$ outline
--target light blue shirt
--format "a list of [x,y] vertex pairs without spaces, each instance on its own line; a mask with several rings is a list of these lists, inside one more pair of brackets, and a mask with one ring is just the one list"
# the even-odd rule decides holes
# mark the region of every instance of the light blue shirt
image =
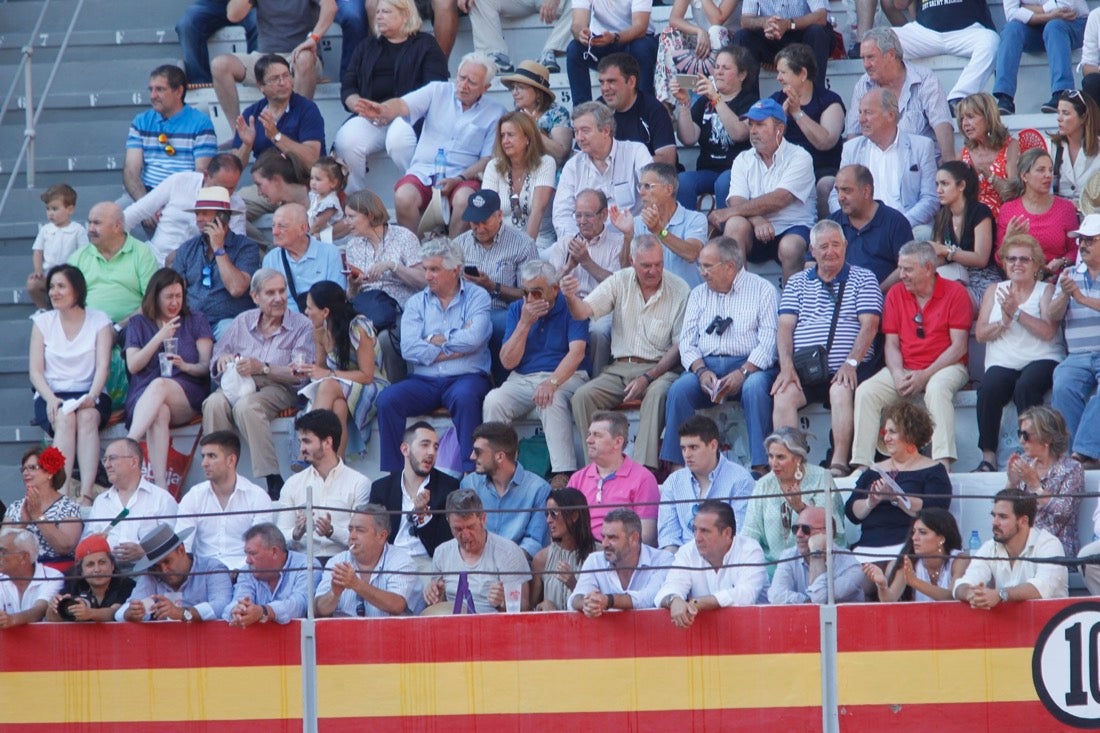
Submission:
[[[129,601],[142,600],[155,594],[182,593],[182,607],[192,607],[203,621],[210,621],[219,617],[229,602],[232,594],[232,588],[228,570],[222,563],[210,558],[192,557],[192,566],[187,578],[179,589],[175,589],[151,573],[139,576]],[[123,604],[116,610],[115,621],[122,621],[129,604]],[[144,620],[151,620],[151,615],[147,613]]]
[[[809,565],[806,559],[801,557],[797,546],[782,552],[768,594],[768,600],[772,605],[809,603],[822,604],[827,603],[827,573],[822,573],[812,583],[808,582]],[[864,602],[863,582],[864,576],[860,560],[845,551],[833,554],[834,593],[836,603]]]
[[322,572],[321,565],[315,559],[313,564],[314,572],[310,583],[310,574],[307,570],[307,559],[304,554],[296,551],[288,551],[287,558],[274,589],[265,581],[257,579],[253,573],[246,570],[241,572],[235,586],[232,601],[225,607],[222,617],[227,621],[231,620],[233,608],[245,597],[250,598],[252,603],[259,605],[269,605],[274,615],[274,620],[280,624],[288,624],[291,619],[305,617],[308,604],[312,598],[312,588],[316,587]]
[[[370,571],[367,582],[379,590],[396,594],[405,598],[407,606],[405,615],[416,614],[423,609],[422,580],[416,573],[418,569],[411,555],[404,548],[386,543],[374,569]],[[352,589],[345,589],[339,596],[334,616],[358,617],[361,603],[364,617],[377,618],[388,617],[389,614],[368,602]],[[358,569],[358,564],[349,551],[344,551],[329,559],[315,594],[318,598],[329,593],[332,588],[333,568],[340,563],[346,563]],[[367,571],[361,571],[361,577]]]
[[[489,339],[492,329],[490,318],[491,299],[487,291],[476,285],[462,281],[459,285],[459,290],[444,310],[439,298],[428,288],[419,291],[406,301],[401,323],[401,351],[404,358],[413,363],[413,374],[427,377],[442,378],[480,372],[488,374],[490,369]],[[428,341],[435,334],[443,334],[447,341],[438,346]],[[456,358],[436,361],[440,355],[461,354]]]
[[755,484],[749,471],[740,465],[726,459],[720,454],[718,464],[709,475],[710,485],[705,496],[701,496],[699,482],[688,468],[682,468],[672,473],[661,487],[661,503],[658,515],[658,546],[663,548],[670,546],[681,547],[693,541],[693,521],[698,506],[703,500],[712,499],[728,502],[733,510],[738,529],[742,528],[748,507],[747,499],[752,494]]
[[[286,258],[293,276],[295,288],[299,296],[303,297],[315,283],[326,280],[334,282],[346,289],[347,284],[339,251],[334,245],[320,241],[311,237],[308,248],[301,259],[295,259],[293,255],[287,253]],[[273,269],[287,277],[288,308],[300,313],[298,305],[291,296],[290,279],[283,265],[282,248],[276,246],[269,250],[262,262],[262,267]]]
[[[695,239],[704,245],[708,240],[708,222],[705,215],[697,211],[691,211],[678,204],[666,227],[670,234],[681,239]],[[689,261],[679,255],[666,245],[663,245],[665,270],[681,277],[693,288],[703,282],[695,260]],[[650,231],[640,214],[634,217],[634,227],[635,237]]]
[[435,158],[440,147],[445,151],[447,163],[445,177],[454,177],[479,160],[492,156],[498,120],[507,111],[503,106],[484,95],[468,109],[464,110],[456,95],[454,82],[435,81],[401,97],[409,109],[408,123],[414,124],[423,117],[424,123],[411,164],[406,173],[414,175],[426,186],[435,172]]
[[515,543],[531,557],[548,544],[548,530],[545,518],[545,505],[550,489],[549,484],[539,476],[524,469],[522,465],[517,463],[515,472],[502,497],[487,475],[471,473],[462,480],[460,488],[476,490],[487,512],[487,530],[508,539]]

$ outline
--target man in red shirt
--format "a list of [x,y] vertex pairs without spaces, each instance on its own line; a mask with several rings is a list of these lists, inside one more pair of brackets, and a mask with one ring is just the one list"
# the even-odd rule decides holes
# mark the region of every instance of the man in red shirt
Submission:
[[885,368],[859,386],[856,393],[852,465],[864,467],[872,464],[883,408],[897,400],[921,394],[935,424],[932,439],[932,459],[942,461],[948,469],[956,456],[953,397],[969,380],[967,364],[968,338],[972,320],[972,309],[965,286],[936,275],[937,257],[929,242],[909,242],[900,249],[898,261],[899,282],[888,291],[883,311],[882,330],[885,335]]

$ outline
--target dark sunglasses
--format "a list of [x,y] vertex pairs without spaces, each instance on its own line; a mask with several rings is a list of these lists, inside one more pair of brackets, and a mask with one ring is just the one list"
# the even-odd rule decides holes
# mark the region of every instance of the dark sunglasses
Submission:
[[1017,430],[1017,436],[1021,442],[1029,442],[1032,440],[1032,436],[1029,431],[1023,430]]
[[791,525],[792,534],[798,535],[800,532],[808,536],[812,535],[814,529],[813,525],[797,523]]
[[916,325],[916,334],[919,339],[924,339],[926,335],[923,325],[923,317],[922,312],[918,311],[913,319]]

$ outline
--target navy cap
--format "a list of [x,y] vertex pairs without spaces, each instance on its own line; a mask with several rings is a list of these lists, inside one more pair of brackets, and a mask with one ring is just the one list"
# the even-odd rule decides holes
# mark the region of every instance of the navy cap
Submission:
[[501,202],[497,193],[490,189],[480,189],[469,197],[466,208],[462,216],[462,221],[473,223],[480,223],[486,221],[493,213],[501,210]]

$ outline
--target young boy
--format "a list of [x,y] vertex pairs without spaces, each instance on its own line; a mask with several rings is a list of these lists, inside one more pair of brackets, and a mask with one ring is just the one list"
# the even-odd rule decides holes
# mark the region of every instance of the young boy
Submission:
[[57,184],[47,189],[40,197],[45,204],[48,223],[41,227],[32,247],[34,270],[28,277],[26,285],[28,293],[34,304],[43,310],[50,307],[45,276],[53,266],[65,263],[76,249],[88,243],[87,232],[82,224],[71,221],[77,198],[75,190],[67,184]]

